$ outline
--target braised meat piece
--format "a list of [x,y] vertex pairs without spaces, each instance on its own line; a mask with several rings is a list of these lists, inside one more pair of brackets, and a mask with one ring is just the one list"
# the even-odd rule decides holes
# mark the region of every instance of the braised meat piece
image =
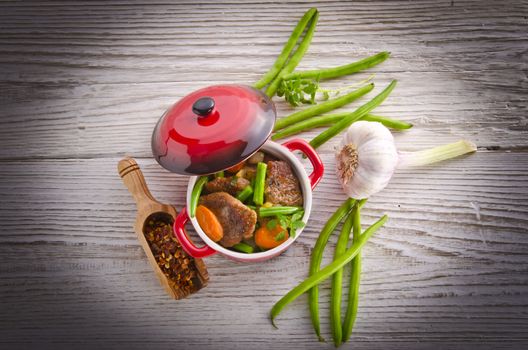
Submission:
[[210,193],[219,192],[226,192],[234,196],[236,196],[238,192],[242,191],[246,187],[250,184],[250,181],[244,178],[240,177],[219,177],[208,182],[205,186],[206,190]]
[[266,201],[274,204],[278,204],[286,206],[303,206],[303,199],[298,180],[288,163],[284,161],[269,161],[267,164],[267,172],[265,192]]
[[240,242],[244,238],[250,238],[254,232],[257,219],[257,215],[255,211],[249,208],[237,199],[225,192],[216,192],[200,197],[199,204],[203,205],[212,211],[218,219],[223,229],[224,233],[223,237],[218,243],[225,247],[230,247]]

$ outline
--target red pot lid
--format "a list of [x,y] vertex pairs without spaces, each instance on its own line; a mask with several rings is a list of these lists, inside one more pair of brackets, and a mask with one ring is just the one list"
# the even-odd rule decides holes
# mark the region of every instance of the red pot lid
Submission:
[[176,173],[190,175],[201,175],[214,173],[231,167],[246,159],[259,149],[270,136],[275,122],[276,112],[274,105],[266,95],[253,87],[242,85],[215,85],[195,91],[181,99],[165,112],[156,125],[152,137],[152,148],[153,154],[158,163],[168,170]]

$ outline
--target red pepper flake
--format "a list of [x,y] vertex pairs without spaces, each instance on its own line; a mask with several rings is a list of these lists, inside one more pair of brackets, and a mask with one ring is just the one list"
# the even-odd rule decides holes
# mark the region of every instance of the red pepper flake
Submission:
[[168,279],[171,286],[182,290],[191,293],[199,289],[200,283],[197,274],[197,270],[193,258],[188,255],[182,248],[180,244],[173,235],[173,231],[172,227],[173,221],[172,217],[165,215],[154,215],[148,219],[143,231],[146,239],[151,249],[158,266]]

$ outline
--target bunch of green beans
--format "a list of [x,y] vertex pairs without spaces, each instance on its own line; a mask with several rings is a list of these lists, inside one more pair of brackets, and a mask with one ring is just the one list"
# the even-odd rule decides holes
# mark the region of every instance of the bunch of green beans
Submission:
[[302,35],[308,23],[312,18],[318,12],[316,8],[312,8],[307,11],[299,21],[290,36],[288,40],[284,46],[282,52],[277,58],[271,69],[257,82],[254,85],[255,88],[260,89],[272,82],[282,69],[301,35]]
[[[341,320],[341,302],[343,269],[339,270],[333,275],[331,291],[330,321],[335,347],[339,346],[342,342],[346,341],[343,337],[345,326],[345,324],[347,329],[352,326],[348,320],[342,327]],[[336,245],[334,255],[334,260],[343,254],[346,250],[348,243],[350,234],[355,227],[356,229],[359,221],[359,209],[363,206],[367,199],[364,199],[356,202],[352,211],[347,217],[343,226]],[[353,262],[358,260],[359,253],[353,260]],[[357,238],[359,237],[354,236],[355,241],[357,244]],[[349,289],[354,289],[351,284]],[[360,283],[358,279],[356,283]]]
[[349,115],[327,129],[310,141],[310,145],[314,148],[317,148],[342,131],[349,126],[355,121],[362,117],[368,113],[373,109],[381,104],[392,91],[396,84],[396,80],[393,80],[383,91],[368,102],[361,106]]
[[[323,256],[324,249],[332,233],[344,217],[348,214],[355,204],[355,200],[349,197],[336,211],[328,220],[324,226],[318,238],[312,251],[309,270],[309,275],[313,275],[319,271]],[[320,333],[319,306],[318,302],[319,292],[319,287],[316,285],[310,289],[308,297],[311,320],[315,331],[320,341],[324,341]]]
[[303,39],[299,45],[297,49],[288,62],[282,69],[279,73],[271,83],[266,90],[266,95],[270,98],[274,96],[282,80],[284,75],[291,73],[297,66],[308,49],[312,39],[317,23],[319,15],[317,11],[316,11],[311,19],[310,25]]
[[270,312],[271,323],[276,327],[274,320],[286,306],[298,297],[329,277],[348,263],[357,255],[368,240],[387,220],[387,216],[385,215],[368,228],[364,232],[356,243],[355,243],[340,256],[322,269],[306,279],[290,291],[273,306]]

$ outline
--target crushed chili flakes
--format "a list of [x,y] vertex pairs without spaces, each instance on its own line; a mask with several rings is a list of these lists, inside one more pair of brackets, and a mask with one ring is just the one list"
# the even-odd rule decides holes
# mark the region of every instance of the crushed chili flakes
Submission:
[[172,288],[181,289],[186,292],[192,293],[200,288],[200,282],[198,276],[196,267],[193,260],[182,248],[180,244],[173,236],[172,224],[173,220],[172,217],[163,215],[154,215],[147,220],[143,232],[155,258],[158,265],[167,278]]

